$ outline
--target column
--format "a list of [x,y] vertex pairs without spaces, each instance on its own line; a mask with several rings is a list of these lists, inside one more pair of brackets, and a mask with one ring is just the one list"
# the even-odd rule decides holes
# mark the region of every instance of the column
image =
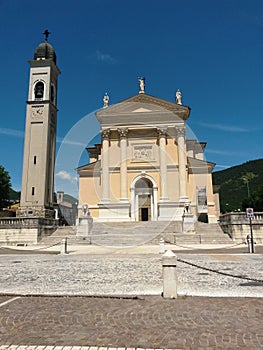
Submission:
[[102,191],[102,198],[101,202],[104,203],[108,203],[109,201],[109,143],[110,129],[106,129],[101,131],[102,141]]
[[135,221],[139,221],[139,197],[137,193],[135,196]]
[[119,134],[120,138],[120,200],[123,201],[127,202],[128,201],[127,192],[127,161],[126,163],[127,157],[127,139],[128,129],[126,128],[124,129],[118,129]]
[[150,198],[151,208],[150,206],[151,212],[151,221],[155,220],[154,219],[154,208],[153,197],[153,193],[150,194]]
[[187,193],[186,178],[186,157],[185,136],[185,127],[176,127],[177,142],[178,148],[178,155],[179,185],[179,194],[180,200],[184,200],[188,199]]
[[166,156],[166,129],[158,129],[159,139],[159,147],[160,167],[161,187],[161,193],[160,200],[168,200],[167,189],[167,175]]
[[131,188],[131,220],[134,221],[135,221],[135,188],[133,188],[135,187]]
[[156,221],[158,216],[158,212],[157,203],[158,199],[157,201],[157,187],[154,187],[153,190],[153,207],[154,205],[153,210],[154,208],[153,212],[153,216],[155,222]]

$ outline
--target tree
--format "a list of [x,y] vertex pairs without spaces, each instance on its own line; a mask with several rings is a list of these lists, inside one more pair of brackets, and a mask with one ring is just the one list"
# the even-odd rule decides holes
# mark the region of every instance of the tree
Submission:
[[244,199],[242,203],[242,206],[243,210],[244,210],[249,207],[254,208],[254,211],[257,212],[262,212],[263,210],[263,186],[256,191],[253,192],[251,196]]
[[3,166],[0,166],[0,209],[2,209],[6,204],[9,198],[9,196],[11,189],[11,181],[10,177],[8,173]]
[[250,197],[250,191],[249,182],[255,178],[256,177],[258,176],[252,172],[248,172],[242,176],[241,179],[247,186],[247,189],[248,197]]

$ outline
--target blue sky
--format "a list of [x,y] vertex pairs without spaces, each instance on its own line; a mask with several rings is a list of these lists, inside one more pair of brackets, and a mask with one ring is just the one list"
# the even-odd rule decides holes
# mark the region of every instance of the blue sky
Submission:
[[[182,91],[183,104],[192,107],[188,125],[200,141],[207,141],[206,159],[217,164],[216,170],[243,163],[249,160],[262,158],[263,150],[262,136],[263,102],[263,0],[195,0],[181,1],[173,0],[155,1],[83,0],[71,1],[61,0],[40,2],[31,0],[0,0],[1,60],[1,117],[0,132],[1,164],[9,171],[14,189],[19,190],[21,185],[25,112],[28,88],[29,66],[27,61],[33,58],[34,50],[45,37],[41,34],[47,27],[51,33],[49,41],[56,50],[58,66],[62,73],[59,79],[57,145],[58,151],[64,137],[68,134],[71,146],[67,152],[74,155],[74,147],[78,147],[78,154],[99,130],[93,114],[86,119],[87,125],[79,136],[76,130],[71,134],[70,130],[84,117],[102,106],[103,95],[107,91],[110,96],[110,105],[138,93],[138,76],[146,77],[146,93],[172,101],[178,88]],[[71,170],[65,169],[59,163],[56,172],[64,182],[57,184],[61,188],[68,182],[75,183],[74,167],[86,163],[85,152],[70,164]]]

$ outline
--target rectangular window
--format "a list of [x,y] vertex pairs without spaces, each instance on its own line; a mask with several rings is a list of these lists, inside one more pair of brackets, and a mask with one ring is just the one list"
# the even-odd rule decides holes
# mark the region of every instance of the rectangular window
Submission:
[[35,193],[35,187],[32,187],[32,194],[34,197]]
[[197,187],[197,212],[200,213],[208,213],[207,198],[207,194],[206,187]]
[[34,156],[34,164],[36,164],[37,156]]

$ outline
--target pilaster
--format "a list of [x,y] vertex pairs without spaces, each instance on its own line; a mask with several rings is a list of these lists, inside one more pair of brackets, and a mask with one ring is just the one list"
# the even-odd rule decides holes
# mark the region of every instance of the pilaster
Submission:
[[110,199],[109,198],[109,145],[110,129],[105,129],[101,131],[102,143],[102,196],[101,203],[109,203]]
[[166,201],[168,200],[167,187],[167,177],[166,172],[167,174],[166,154],[166,139],[167,129],[158,129],[159,143],[159,147],[160,167],[161,187],[161,195],[160,200],[162,201]]
[[185,127],[183,126],[181,127],[176,127],[176,133],[178,149],[178,160],[179,180],[179,193],[180,201],[184,202],[188,200],[187,192],[187,188],[186,183],[187,185],[186,172],[186,155],[185,134]]
[[120,201],[124,202],[128,202],[127,191],[127,162],[126,164],[127,156],[127,140],[128,128],[121,128],[123,129],[118,129],[118,131],[120,139]]

